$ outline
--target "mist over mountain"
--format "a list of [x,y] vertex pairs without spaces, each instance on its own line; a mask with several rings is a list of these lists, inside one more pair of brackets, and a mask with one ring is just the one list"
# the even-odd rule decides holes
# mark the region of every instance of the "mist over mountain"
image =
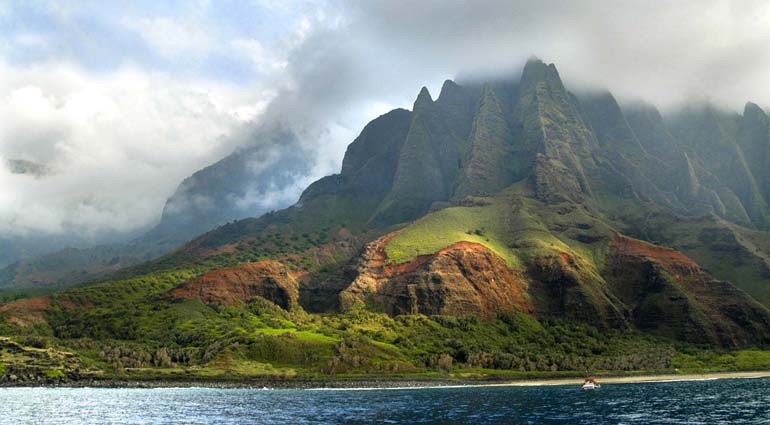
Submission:
[[159,224],[148,236],[174,237],[181,241],[185,241],[205,231],[231,220],[257,216],[274,209],[280,209],[296,202],[298,193],[312,169],[312,164],[305,160],[307,154],[292,132],[278,130],[262,137],[270,138],[270,142],[242,148],[185,179],[166,203]]
[[[437,2],[359,2],[333,1],[229,6],[231,14],[220,14],[212,4],[177,4],[172,8],[149,5],[121,11],[116,5],[60,5],[56,8],[35,7],[18,3],[4,7],[3,18],[18,17],[16,25],[3,27],[5,43],[0,53],[3,126],[0,132],[1,179],[0,232],[6,240],[63,236],[84,239],[80,246],[131,239],[159,224],[165,203],[185,178],[231,154],[236,148],[260,141],[239,135],[241,125],[252,129],[277,122],[299,138],[307,169],[286,189],[269,193],[268,199],[290,199],[309,181],[338,169],[346,145],[366,122],[394,107],[410,107],[413,94],[424,84],[435,94],[443,81],[456,75],[487,78],[515,74],[533,52],[558,65],[577,94],[587,88],[608,88],[621,102],[643,99],[666,111],[692,101],[708,101],[718,108],[741,113],[746,98],[766,107],[770,102],[763,79],[770,65],[767,50],[767,6],[760,2],[634,2],[622,6],[586,1],[563,3],[487,0],[480,2],[460,2],[449,7]],[[7,161],[27,161],[55,171],[44,178],[28,173],[15,173]],[[56,243],[38,249],[59,249]]]

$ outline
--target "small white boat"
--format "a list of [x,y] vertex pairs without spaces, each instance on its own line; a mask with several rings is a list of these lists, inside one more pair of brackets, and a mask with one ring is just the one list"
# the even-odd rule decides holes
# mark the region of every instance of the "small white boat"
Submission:
[[581,387],[582,390],[593,390],[601,388],[601,384],[597,383],[595,378],[586,378],[582,386]]

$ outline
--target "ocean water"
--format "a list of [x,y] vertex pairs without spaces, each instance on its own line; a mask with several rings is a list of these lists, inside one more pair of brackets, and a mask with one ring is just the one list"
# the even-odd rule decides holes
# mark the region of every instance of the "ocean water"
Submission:
[[279,424],[358,423],[484,424],[489,423],[532,424],[564,423],[575,424],[770,424],[770,379],[732,379],[721,380],[627,384],[606,384],[598,391],[580,391],[577,386],[433,388],[423,389],[353,390],[261,390],[190,388],[134,389],[0,388],[0,424],[241,424],[254,423]]

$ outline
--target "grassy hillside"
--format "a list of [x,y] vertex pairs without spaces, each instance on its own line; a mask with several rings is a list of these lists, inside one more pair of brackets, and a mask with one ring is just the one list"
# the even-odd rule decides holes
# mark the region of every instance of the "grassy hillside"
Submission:
[[460,203],[466,205],[447,208],[430,214],[404,228],[387,244],[386,252],[391,263],[403,263],[422,255],[431,254],[460,241],[474,242],[485,246],[504,259],[511,269],[525,266],[528,260],[540,255],[568,252],[588,261],[598,270],[602,270],[607,239],[612,233],[611,229],[582,208],[566,203],[559,205],[547,205],[528,196],[526,184],[521,182],[503,191],[495,197],[477,198],[467,198]]
[[505,260],[511,268],[521,266],[513,251],[509,246],[509,240],[505,223],[505,217],[510,215],[507,205],[492,198],[486,198],[476,201],[489,205],[468,207],[450,207],[428,215],[402,230],[387,245],[386,250],[390,263],[403,263],[411,260],[420,255],[432,254],[459,241],[475,242],[486,246]]

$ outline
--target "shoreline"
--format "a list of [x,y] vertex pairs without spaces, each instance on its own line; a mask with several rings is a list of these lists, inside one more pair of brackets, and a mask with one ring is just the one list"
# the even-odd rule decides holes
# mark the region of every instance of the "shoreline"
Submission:
[[[752,372],[721,372],[699,373],[675,374],[639,375],[625,376],[612,376],[602,377],[601,375],[597,376],[597,381],[601,384],[620,384],[643,383],[655,383],[714,380],[729,379],[747,379],[770,378],[770,371],[756,371]],[[556,379],[518,380],[501,383],[491,383],[480,386],[537,386],[560,385],[579,385],[583,383],[583,379],[555,378]]]
[[[0,389],[7,388],[102,388],[108,389],[131,388],[157,389],[172,388],[254,389],[350,390],[379,390],[476,387],[517,387],[570,385],[579,386],[584,382],[582,377],[502,380],[498,381],[452,378],[448,377],[435,379],[395,378],[362,378],[318,380],[311,379],[283,380],[224,381],[198,380],[141,380],[99,379],[54,383],[32,383],[28,382],[13,384],[7,382],[0,385]],[[728,372],[610,376],[597,375],[597,380],[601,385],[612,384],[656,383],[732,379],[747,379],[770,378],[770,371],[755,371],[751,372]]]

